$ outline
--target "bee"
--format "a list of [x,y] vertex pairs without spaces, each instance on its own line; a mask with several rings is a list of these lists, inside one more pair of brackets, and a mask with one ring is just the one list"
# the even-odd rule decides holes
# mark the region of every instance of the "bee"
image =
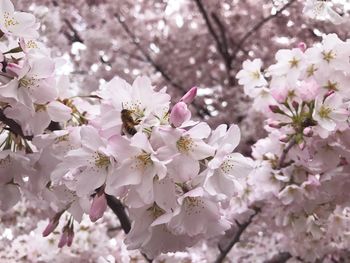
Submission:
[[137,131],[134,127],[140,123],[140,121],[134,120],[133,115],[132,117],[133,111],[125,109],[124,108],[121,112],[121,117],[123,125],[122,126],[123,132],[129,134],[129,135],[133,135],[137,133]]

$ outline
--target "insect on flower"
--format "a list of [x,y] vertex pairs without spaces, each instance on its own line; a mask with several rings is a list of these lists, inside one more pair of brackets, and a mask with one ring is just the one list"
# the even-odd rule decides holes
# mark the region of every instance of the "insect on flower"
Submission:
[[121,112],[121,117],[123,125],[122,128],[123,132],[131,135],[135,135],[137,132],[136,128],[134,127],[140,123],[140,120],[135,120],[133,116],[133,111],[127,109],[123,109]]

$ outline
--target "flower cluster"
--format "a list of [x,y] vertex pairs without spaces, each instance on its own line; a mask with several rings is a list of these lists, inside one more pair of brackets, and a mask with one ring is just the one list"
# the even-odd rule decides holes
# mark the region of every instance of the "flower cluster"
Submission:
[[188,106],[196,98],[197,88],[192,88],[170,109],[170,98],[165,89],[156,90],[148,77],[138,77],[132,85],[117,77],[102,85],[94,94],[86,96],[73,96],[66,78],[57,74],[58,60],[50,57],[50,51],[34,38],[37,37],[35,18],[28,14],[14,12],[12,3],[7,0],[2,2],[4,25],[0,30],[10,38],[19,37],[18,44],[2,52],[2,65],[0,93],[1,119],[2,123],[0,162],[1,201],[0,206],[2,210],[7,210],[14,206],[22,196],[36,204],[43,209],[48,208],[52,217],[41,235],[52,236],[58,226],[61,230],[58,247],[72,246],[77,225],[87,213],[93,223],[103,216],[110,200],[120,200],[127,209],[132,225],[125,241],[129,249],[141,249],[150,259],[164,252],[181,250],[203,240],[221,235],[234,223],[225,211],[232,197],[240,195],[248,174],[253,170],[254,162],[238,153],[233,153],[240,140],[240,129],[235,125],[220,125],[214,131],[204,122],[193,121]]
[[348,121],[350,116],[349,107],[350,93],[348,88],[350,69],[350,41],[343,42],[334,34],[324,35],[322,43],[308,48],[302,43],[296,48],[279,50],[276,55],[277,62],[266,69],[265,75],[270,77],[269,87],[261,70],[262,64],[260,60],[246,61],[237,77],[244,88],[247,95],[253,98],[255,108],[263,113],[267,119],[265,128],[269,134],[267,138],[259,140],[253,147],[253,157],[260,163],[251,177],[260,183],[255,186],[256,198],[274,200],[264,209],[279,209],[271,222],[276,231],[282,231],[285,235],[284,244],[286,250],[296,256],[300,256],[311,261],[347,246],[346,235],[349,226],[348,205],[349,197],[345,189],[349,186],[349,151],[348,138],[350,131]]

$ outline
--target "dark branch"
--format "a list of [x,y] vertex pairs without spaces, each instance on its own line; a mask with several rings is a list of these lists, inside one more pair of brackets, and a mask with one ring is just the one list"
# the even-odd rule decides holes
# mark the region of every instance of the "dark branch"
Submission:
[[32,136],[28,136],[24,135],[23,131],[21,127],[18,123],[11,119],[7,118],[3,112],[2,108],[0,111],[0,121],[6,125],[8,126],[8,130],[14,134],[20,136],[25,139],[30,140],[34,137]]
[[84,41],[77,30],[74,27],[68,19],[64,19],[64,21],[70,30],[71,32],[71,34],[64,32],[65,36],[71,41],[71,43],[77,42],[84,43]]
[[[183,87],[172,79],[164,69],[158,64],[157,64],[144,48],[140,45],[138,38],[135,36],[122,17],[117,13],[116,12],[115,16],[125,32],[128,36],[132,42],[138,49],[145,58],[150,65],[157,71],[161,74],[163,78],[173,86],[179,89],[185,93],[189,91]],[[198,115],[204,119],[205,115],[211,116],[211,115],[207,108],[206,108],[194,101],[192,104],[197,110]]]
[[292,256],[289,252],[281,252],[270,259],[264,262],[265,263],[284,263],[288,261]]
[[292,147],[296,145],[296,141],[294,137],[284,149],[279,160],[277,169],[280,169],[284,167],[284,163],[288,153]]
[[128,216],[123,205],[118,199],[113,196],[109,195],[106,195],[107,203],[108,205],[114,213],[115,214],[116,214],[120,222],[121,226],[121,227],[125,233],[125,234],[129,233],[129,232],[131,228],[131,224]]
[[232,56],[230,55],[227,38],[226,31],[226,30],[223,24],[215,13],[211,13],[212,18],[220,32],[220,36],[217,34],[212,23],[208,14],[201,0],[194,0],[207,26],[209,32],[213,37],[217,48],[224,61],[225,66],[228,80],[230,86],[234,86],[234,80],[231,76],[231,72]]
[[247,227],[251,224],[253,219],[260,211],[260,209],[255,209],[255,213],[249,217],[249,218],[246,222],[242,224],[238,224],[238,228],[239,227],[233,238],[226,247],[227,248],[220,248],[220,253],[216,260],[215,259],[215,263],[222,263],[225,258],[235,244],[240,241],[240,238],[241,236],[244,232]]

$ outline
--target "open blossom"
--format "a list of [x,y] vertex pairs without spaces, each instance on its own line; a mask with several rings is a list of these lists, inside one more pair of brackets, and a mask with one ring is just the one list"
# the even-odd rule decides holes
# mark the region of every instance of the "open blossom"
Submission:
[[39,36],[37,31],[38,27],[35,17],[31,14],[23,12],[18,12],[14,10],[14,6],[10,0],[2,0],[0,3],[0,30],[5,34],[11,35],[19,37],[30,38],[36,38]]
[[200,168],[199,161],[214,155],[215,149],[204,141],[210,134],[211,130],[208,124],[202,122],[191,128],[187,131],[178,130],[166,128],[160,130],[160,135],[164,142],[165,146],[160,148],[159,151],[160,155],[165,156],[162,158],[172,159],[172,161],[167,164],[168,174],[177,182],[185,182],[198,175]]
[[155,175],[159,179],[163,179],[166,174],[166,169],[165,164],[169,161],[167,160],[163,161],[158,159],[157,154],[153,149],[145,134],[140,132],[136,134],[129,140],[120,136],[114,136],[109,141],[113,143],[113,152],[122,160],[119,167],[115,171],[108,179],[106,190],[107,193],[117,195],[120,188],[124,186],[134,186],[134,190],[141,199],[147,204],[153,202],[153,184]]
[[208,163],[207,178],[204,186],[208,193],[219,196],[223,195],[226,197],[232,197],[240,186],[240,182],[246,179],[253,167],[253,161],[238,153],[232,153],[240,141],[240,130],[236,125],[232,125],[226,132],[226,125],[220,125],[213,133],[208,143],[211,144],[217,149],[215,155],[212,160]]
[[[322,95],[318,96],[315,100],[315,108],[313,118],[317,121],[319,126],[323,129],[329,132],[334,131],[338,123],[343,123],[348,119],[349,113],[344,104],[342,100],[342,97],[337,94],[333,94],[324,99]],[[323,137],[324,132],[320,132],[320,136]]]
[[64,182],[68,188],[75,190],[78,196],[81,197],[91,194],[105,183],[108,175],[112,173],[115,169],[116,157],[112,155],[110,148],[110,144],[99,136],[97,130],[90,126],[81,127],[81,135],[82,147],[68,152],[64,158],[62,163],[59,164],[51,175],[53,182]]
[[247,91],[250,90],[254,89],[256,87],[261,87],[267,85],[267,82],[261,72],[262,62],[260,59],[254,59],[253,61],[249,60],[245,61],[243,64],[243,68],[236,76],[238,79],[239,84],[244,85],[244,86]]
[[340,24],[344,22],[344,18],[340,16],[337,12],[333,10],[332,6],[332,2],[328,0],[307,0],[304,7],[303,12],[310,16],[311,17],[319,19],[329,19],[332,23],[336,24]]

